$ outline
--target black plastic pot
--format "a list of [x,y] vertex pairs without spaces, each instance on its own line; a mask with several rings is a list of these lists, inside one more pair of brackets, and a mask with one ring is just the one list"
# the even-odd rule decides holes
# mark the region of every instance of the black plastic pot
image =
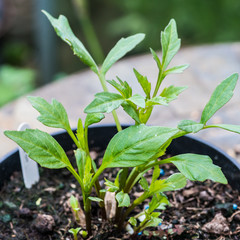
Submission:
[[[230,185],[234,188],[240,190],[240,164],[221,150],[210,144],[202,140],[187,136],[185,136],[174,140],[168,148],[167,153],[174,155],[186,153],[195,153],[199,154],[208,155],[213,161],[217,165],[221,167]],[[89,147],[97,147],[101,149],[105,149],[107,145],[110,140],[117,132],[116,127],[111,125],[112,126],[100,126],[89,128]],[[4,181],[8,180],[14,171],[20,171],[20,163],[18,150],[14,150],[1,159],[0,160],[0,187],[3,185]],[[69,136],[66,132],[61,132],[53,135],[53,137],[58,141],[65,151],[71,150],[74,146],[73,142]]]

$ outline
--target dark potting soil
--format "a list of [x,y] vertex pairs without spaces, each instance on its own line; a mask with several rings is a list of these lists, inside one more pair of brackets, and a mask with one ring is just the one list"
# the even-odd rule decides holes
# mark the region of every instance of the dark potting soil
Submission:
[[[21,173],[17,172],[13,174],[10,181],[0,190],[0,240],[8,240],[12,239],[25,240],[69,240],[73,239],[72,235],[67,231],[71,228],[79,227],[74,220],[73,215],[69,206],[69,199],[72,194],[82,201],[78,183],[70,173],[66,169],[54,170],[40,168],[40,182],[36,184],[29,190],[24,187]],[[200,182],[189,182],[186,187],[179,191],[166,193],[171,203],[171,207],[167,207],[161,214],[162,224],[155,228],[150,228],[134,237],[134,239],[182,239],[186,240],[191,239],[215,239],[219,240],[236,239],[240,239],[240,207],[234,209],[233,204],[240,206],[240,199],[239,192],[231,188],[231,186],[214,183],[210,181]],[[123,231],[121,232],[116,229],[113,223],[105,222],[101,224],[101,213],[97,203],[93,201],[92,206],[92,213],[93,219],[92,223],[94,236],[88,239],[131,239],[130,235]],[[167,177],[177,171],[173,165],[166,165],[162,168],[166,174],[162,177]],[[103,176],[110,180],[117,174],[118,169],[108,169]],[[139,187],[135,187],[130,196],[132,200],[140,195],[144,191]],[[146,201],[143,205],[136,209],[134,215],[143,210],[147,203]],[[151,171],[145,174],[146,179],[151,180]],[[77,239],[82,239],[79,234]],[[102,179],[99,184],[103,183]]]

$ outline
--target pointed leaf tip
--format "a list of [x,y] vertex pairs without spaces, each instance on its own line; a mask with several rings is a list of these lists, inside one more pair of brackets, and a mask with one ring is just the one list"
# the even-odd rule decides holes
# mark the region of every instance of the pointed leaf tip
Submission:
[[61,15],[57,18],[55,18],[52,16],[47,12],[43,10],[42,11],[46,16],[50,22],[54,29],[57,35],[72,48],[74,55],[75,55],[85,64],[91,68],[93,72],[98,73],[98,68],[95,62],[92,57],[83,44],[74,34],[69,24],[68,20],[65,16]]
[[139,33],[126,38],[121,38],[116,44],[110,51],[104,61],[101,70],[101,72],[105,75],[112,65],[124,56],[130,51],[133,49],[144,39],[145,35],[146,34],[140,33]]
[[206,124],[209,119],[221,108],[232,98],[234,89],[235,89],[238,78],[238,74],[236,73],[233,74],[221,82],[216,88],[212,94],[210,99],[209,101],[206,105],[202,113],[201,120],[200,122],[204,124]]
[[171,19],[169,23],[161,34],[162,55],[162,66],[163,70],[165,70],[174,56],[175,56],[179,49],[181,44],[181,40],[178,37],[177,28],[176,23],[174,19]]
[[41,131],[37,129],[35,130],[31,129],[27,129],[24,131],[5,131],[4,134],[18,144],[28,155],[31,159],[37,162],[42,166],[48,168],[56,169],[66,167],[70,165],[68,158],[65,153],[65,152],[56,140],[52,136],[45,132]]

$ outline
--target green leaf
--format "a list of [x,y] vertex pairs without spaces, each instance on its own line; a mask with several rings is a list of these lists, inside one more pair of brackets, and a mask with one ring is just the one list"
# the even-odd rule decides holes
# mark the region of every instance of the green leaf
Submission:
[[165,71],[165,75],[170,74],[176,74],[184,72],[183,71],[189,67],[189,65],[187,64],[184,65],[176,66],[169,69]]
[[151,115],[153,109],[153,105],[147,101],[146,104],[146,108],[144,109],[139,109],[139,116],[140,122],[146,124],[148,120]]
[[117,78],[119,82],[118,84],[115,80],[107,80],[107,82],[113,86],[124,98],[128,98],[132,96],[132,90],[131,88],[125,80],[124,82],[119,78],[117,76]]
[[238,78],[238,74],[236,73],[234,74],[233,74],[229,77],[220,83],[215,90],[212,95],[209,101],[206,105],[202,113],[201,120],[200,122],[204,124],[222,107],[230,100],[233,95],[233,91],[236,85]]
[[142,108],[145,108],[145,97],[142,96],[138,94],[136,94],[126,100],[130,101],[138,106]]
[[143,189],[144,191],[148,191],[149,189],[148,183],[146,179],[147,178],[142,177],[139,182],[139,183]]
[[71,194],[70,200],[70,204],[71,208],[75,211],[78,211],[80,209],[78,199],[72,195]]
[[24,131],[5,131],[4,134],[11,139],[17,143],[28,155],[32,159],[37,162],[43,167],[56,169],[71,166],[71,165],[64,151],[57,141],[50,135],[37,129],[35,130],[31,129],[27,129]]
[[162,221],[163,220],[157,217],[151,217],[149,221],[144,225],[144,228],[151,227],[157,227]]
[[85,141],[84,130],[82,121],[79,117],[78,122],[76,134],[78,140],[81,145],[82,146],[80,147],[85,149],[85,143],[86,145]]
[[204,181],[207,179],[225,184],[227,184],[227,181],[221,170],[221,168],[213,164],[211,159],[209,156],[194,154],[182,154],[173,157],[169,159],[178,169],[184,176],[190,180],[195,181]]
[[156,62],[159,69],[161,69],[162,68],[160,59],[159,58],[157,55],[157,54],[154,50],[150,48],[151,53],[153,57]]
[[92,201],[99,202],[104,201],[100,198],[96,197],[90,197],[92,196],[88,197],[88,199],[90,199]]
[[119,93],[121,93],[122,96],[126,98],[129,98],[125,96],[127,95],[126,94],[124,86],[123,86],[115,81],[116,80],[107,80],[107,82],[113,86]]
[[122,81],[118,76],[117,78],[120,84],[124,87],[125,91],[125,95],[127,99],[128,98],[132,96],[132,89],[129,85],[128,82],[124,81]]
[[181,44],[181,40],[178,37],[176,25],[176,23],[174,19],[171,19],[169,23],[163,32],[161,32],[161,36],[162,54],[162,69],[165,70],[174,56],[175,56],[179,49]]
[[122,169],[119,171],[118,172],[114,182],[115,186],[117,186],[119,188],[120,187],[120,183],[119,179],[121,174],[123,171],[123,169]]
[[150,187],[150,194],[152,195],[155,193],[159,193],[163,192],[168,191],[178,190],[184,187],[186,184],[187,183],[186,178],[182,173],[176,173],[170,176],[170,177],[166,179],[160,180],[155,181]]
[[78,148],[74,153],[75,153],[76,163],[77,163],[78,171],[80,177],[83,181],[84,175],[84,173],[86,161],[86,155],[85,151],[82,151],[84,150]]
[[222,124],[217,124],[213,125],[210,125],[206,127],[212,127],[221,128],[228,131],[234,132],[240,134],[240,126],[238,125]]
[[116,194],[116,199],[118,203],[118,206],[121,207],[126,207],[130,206],[130,198],[128,194],[127,193],[123,193],[122,191]]
[[161,151],[161,147],[179,131],[174,128],[147,126],[142,124],[137,126],[132,126],[117,133],[111,140],[105,152],[103,159],[102,166],[100,166],[104,168],[109,167],[134,167],[146,163],[153,158]]
[[166,105],[164,106],[168,105],[168,102],[166,98],[165,97],[157,96],[155,97],[154,97],[148,100],[146,103],[147,106],[160,105]]
[[133,118],[133,121],[134,119],[137,123],[141,123],[139,117],[138,113],[135,107],[131,106],[129,103],[125,102],[124,103],[123,101],[122,106],[124,110],[129,116]]
[[85,108],[84,112],[87,113],[107,113],[111,112],[115,109],[116,109],[124,102],[124,98],[120,95],[115,93],[103,92],[99,93],[98,93],[95,95],[95,99]]
[[204,125],[205,124],[198,123],[194,121],[190,120],[182,120],[178,125],[178,127],[179,129],[188,133],[196,133],[202,129],[203,129]]
[[89,113],[91,114],[87,114],[87,116],[85,120],[85,128],[86,128],[91,125],[95,123],[97,123],[101,121],[105,117],[104,114],[100,113]]
[[152,182],[155,182],[158,178],[160,175],[160,170],[159,165],[158,165],[154,166],[154,168],[152,178]]
[[168,103],[176,99],[180,93],[184,91],[187,87],[176,87],[172,85],[166,88],[164,88],[164,89],[160,95],[160,96],[165,98],[167,103]]
[[78,232],[83,228],[79,227],[78,228],[74,228],[68,229],[70,230],[68,232],[72,233],[74,236],[78,234]]
[[127,53],[133,49],[138,44],[144,39],[145,35],[143,34],[135,34],[135,35],[125,38],[120,39],[117,43],[111,50],[108,54],[102,65],[101,72],[105,75],[112,65],[125,55]]
[[138,81],[146,95],[147,98],[150,99],[151,88],[151,84],[148,80],[146,76],[141,75],[136,69],[133,69],[135,75]]
[[136,218],[132,217],[130,217],[130,219],[128,221],[131,225],[136,226],[137,226],[137,222]]
[[173,174],[169,177],[166,179],[164,189],[163,187],[162,191],[170,191],[182,189],[187,183],[185,176],[181,173],[177,173]]
[[115,192],[119,190],[119,186],[116,186],[115,183],[112,182],[106,179],[105,178],[105,183],[104,184],[109,188],[107,190],[110,192]]
[[47,101],[40,97],[36,97],[30,96],[28,98],[29,101],[36,110],[41,114],[38,118],[39,121],[45,125],[49,127],[61,128],[66,130],[70,130],[70,126],[68,118],[66,111],[61,103],[54,99],[52,101],[50,105]]
[[92,178],[93,173],[92,172],[92,161],[90,157],[88,156],[87,155],[85,164],[84,169],[84,174],[83,183],[86,189],[88,189],[89,186]]
[[165,194],[161,193],[156,193],[158,194],[154,194],[150,203],[149,202],[149,207],[148,212],[151,213],[156,209],[159,209],[161,205],[161,208],[166,205],[170,205],[170,204]]
[[55,18],[45,11],[42,11],[47,17],[51,24],[54,28],[58,36],[72,48],[74,55],[75,55],[80,58],[81,61],[88,66],[96,73],[98,73],[98,68],[95,62],[80,40],[76,37],[72,31],[68,21],[66,17],[62,15],[60,15],[58,19]]

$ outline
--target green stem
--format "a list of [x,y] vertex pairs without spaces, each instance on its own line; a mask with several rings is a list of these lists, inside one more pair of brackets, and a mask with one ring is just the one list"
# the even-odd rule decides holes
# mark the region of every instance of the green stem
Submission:
[[142,232],[140,231],[143,230],[145,225],[146,225],[149,220],[150,219],[145,218],[134,231],[137,235],[138,232]]
[[[107,87],[106,80],[104,74],[101,73],[101,70],[98,74],[99,79],[101,83],[102,87],[104,91],[105,92],[109,92]],[[113,110],[112,113],[114,119],[116,124],[117,130],[120,131],[122,130],[122,128],[117,115],[115,110]]]
[[135,200],[134,201],[132,204],[126,211],[122,216],[119,222],[118,227],[120,230],[123,226],[123,224],[125,220],[131,212],[135,207],[143,202],[143,201],[149,197],[148,193],[144,192],[140,197]]
[[113,117],[115,121],[118,132],[119,132],[123,129],[122,128],[117,115],[115,110],[113,110],[112,113]]
[[73,234],[74,238],[74,240],[78,240],[77,234]]
[[101,73],[101,71],[99,71],[98,74],[99,79],[101,84],[104,91],[105,92],[109,92],[107,86],[106,80],[104,75],[105,74]]
[[[104,200],[105,194],[100,192],[101,189],[98,179],[97,179],[94,185],[97,193],[98,197],[102,199],[103,201],[102,200],[99,204],[101,208],[102,212],[102,219],[105,220],[106,220],[107,216],[106,218],[106,213]],[[90,153],[89,151],[88,140],[88,128],[84,128],[85,151],[90,158],[91,158]],[[92,171],[95,175],[95,170],[92,166]],[[93,160],[91,159],[92,161],[93,163]],[[92,165],[93,167],[93,164]]]
[[118,226],[118,223],[121,217],[122,211],[123,208],[118,206],[118,201],[117,204],[115,215],[115,222]]
[[72,139],[77,147],[78,148],[82,148],[81,144],[80,144],[75,135],[69,126],[69,129],[66,129],[69,135]]
[[141,170],[144,171],[145,171],[152,168],[153,167],[157,165],[162,165],[163,164],[170,163],[172,162],[168,160],[170,159],[164,159],[166,160],[157,161],[147,165]]
[[102,165],[100,167],[94,175],[91,181],[88,189],[90,190],[98,179],[98,178],[103,171],[104,171],[105,167],[106,166]]
[[119,189],[120,191],[125,187],[128,174],[129,169],[128,167],[124,167],[123,166],[122,171],[120,175],[119,185]]
[[88,233],[88,235],[92,235],[91,220],[91,202],[88,197],[89,195],[90,194],[86,194],[85,197],[86,197],[85,202],[84,208],[85,212],[85,213],[86,229]]
[[130,189],[131,191],[132,186],[135,181],[135,180],[139,174],[140,173],[138,169],[138,167],[135,167],[131,172],[126,182],[125,188],[123,189],[124,193],[129,193]]
[[88,43],[91,53],[94,54],[94,58],[95,58],[97,63],[99,63],[103,62],[104,58],[104,55],[100,44],[90,17],[88,7],[88,1],[84,0],[73,0],[73,4],[78,13],[77,15],[79,19],[87,44]]
[[158,78],[155,89],[153,95],[154,98],[157,94],[160,86],[164,78],[163,71],[160,69],[159,71]]
[[90,154],[88,142],[88,128],[86,127],[84,127],[84,136],[85,148],[85,152],[88,153],[86,154],[90,156]]
[[79,217],[78,210],[76,211],[72,210],[74,211],[75,219],[78,224],[80,223],[80,218]]
[[67,169],[69,170],[79,183],[82,191],[83,199],[84,201],[85,197],[85,191],[83,182],[79,175],[77,173],[72,166],[68,166]]
[[[129,168],[127,167],[122,168],[123,171],[121,172],[120,177],[119,184],[119,188],[118,192],[119,192],[126,186],[126,182],[128,174]],[[119,221],[122,211],[123,208],[118,206],[118,202],[116,203],[117,205],[115,213],[115,222],[117,223]]]
[[95,187],[97,194],[97,196],[103,200],[104,201],[100,201],[99,204],[100,208],[101,207],[102,218],[103,220],[107,220],[107,218],[105,206],[104,200],[105,196],[105,193],[104,192],[100,192],[101,188],[98,180],[98,178],[95,183]]

